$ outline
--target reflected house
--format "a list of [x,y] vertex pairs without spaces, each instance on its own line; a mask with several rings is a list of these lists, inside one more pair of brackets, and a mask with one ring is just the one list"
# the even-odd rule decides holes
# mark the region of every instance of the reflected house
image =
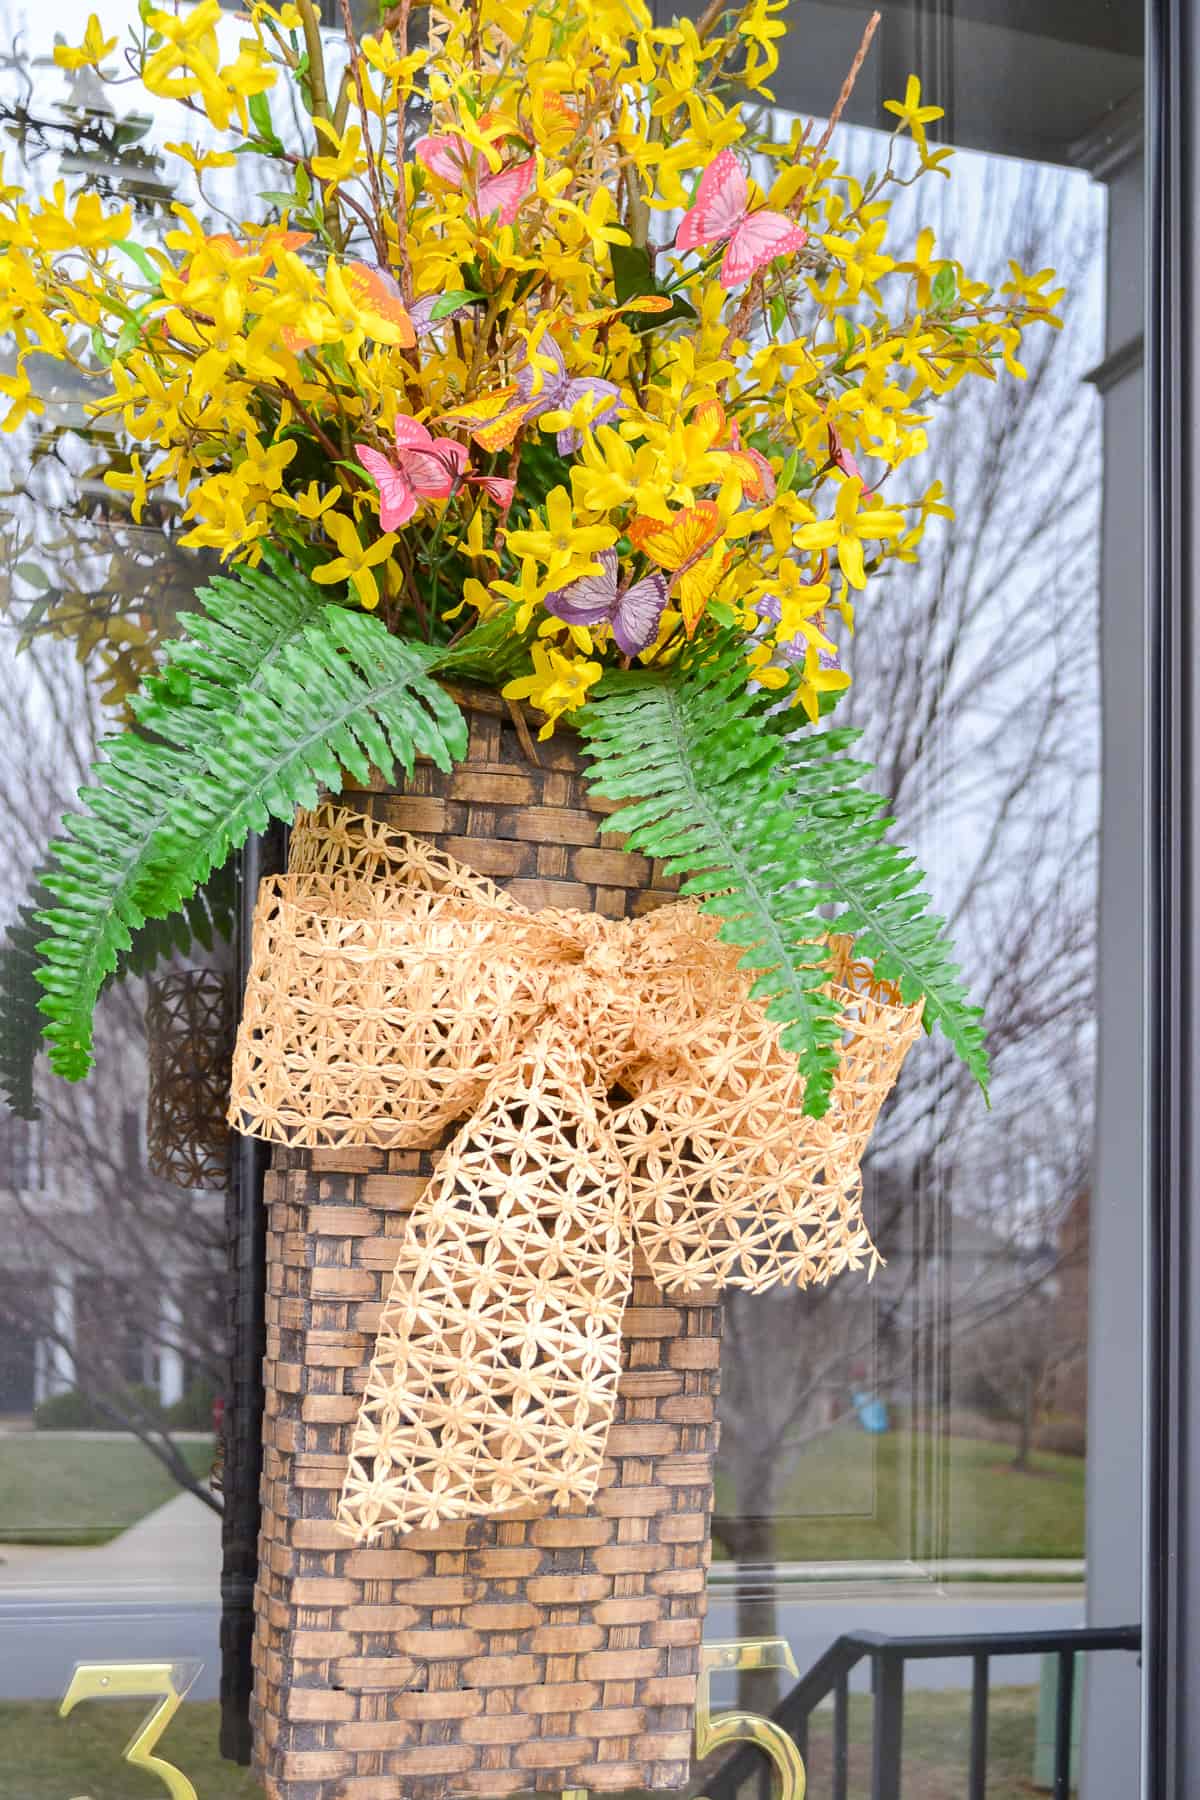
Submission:
[[[176,1408],[194,1388],[187,1424],[205,1426],[210,1402],[222,1383],[224,1320],[224,1197],[221,1192],[182,1189],[155,1176],[147,1165],[145,1141],[145,1060],[136,1037],[114,1060],[86,1103],[30,1121],[10,1115],[0,1121],[0,1417],[10,1424],[32,1423],[38,1408],[59,1396],[78,1395],[82,1404],[57,1407],[57,1424],[130,1428],[144,1408]],[[81,1143],[79,1113],[84,1113],[90,1130]]]

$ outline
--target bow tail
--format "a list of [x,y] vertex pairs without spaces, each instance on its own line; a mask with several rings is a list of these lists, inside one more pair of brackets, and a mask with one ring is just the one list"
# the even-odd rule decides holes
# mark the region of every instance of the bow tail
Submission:
[[356,1423],[337,1520],[358,1542],[370,1542],[389,1529],[434,1528],[441,1520],[496,1513],[531,1501],[588,1499],[595,1493],[616,1398],[621,1352],[620,1325],[632,1282],[626,1170],[599,1114],[578,1053],[553,1022],[491,1083],[479,1111],[451,1144],[411,1216],[382,1316],[367,1388]]
[[921,1026],[921,1005],[903,1009],[846,991],[842,1049],[831,1104],[821,1120],[803,1115],[804,1081],[760,1009],[751,1008],[693,1031],[684,1078],[646,1079],[640,1097],[614,1117],[614,1135],[628,1171],[635,1236],[657,1282],[665,1291],[687,1291],[717,1285],[763,1291],[777,1285],[819,1285],[847,1269],[874,1268],[880,1259],[863,1217],[861,1158],[882,1105]]

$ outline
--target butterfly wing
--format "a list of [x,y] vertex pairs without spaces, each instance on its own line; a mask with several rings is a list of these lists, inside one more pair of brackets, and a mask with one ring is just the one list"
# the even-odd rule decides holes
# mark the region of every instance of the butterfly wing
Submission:
[[660,620],[668,600],[668,585],[663,575],[653,574],[634,584],[618,597],[611,615],[613,636],[623,654],[630,656],[640,653],[657,638]]
[[547,611],[569,625],[588,626],[610,619],[616,602],[618,559],[615,550],[606,550],[598,553],[594,559],[601,565],[601,574],[584,576],[562,589],[553,591],[546,596],[543,603]]
[[441,423],[468,430],[476,443],[485,450],[493,451],[508,447],[530,411],[530,406],[519,398],[519,388],[515,385],[511,385],[454,408],[441,415]]
[[504,512],[512,506],[516,484],[515,480],[506,477],[492,476],[475,476],[468,479],[483,489],[485,493],[499,505]]
[[466,170],[469,165],[469,153],[462,139],[454,134],[435,134],[419,139],[414,145],[414,153],[429,172],[456,189],[461,188]]
[[692,412],[691,423],[702,430],[708,447],[718,444],[724,437],[728,428],[726,413],[721,400],[714,395],[702,399]]
[[719,282],[727,289],[737,286],[776,257],[793,253],[803,247],[807,240],[807,232],[784,215],[764,209],[744,217],[732,232],[719,272]]
[[838,434],[833,426],[829,425],[827,429],[830,461],[850,479],[857,479],[863,482],[863,493],[869,492],[864,476],[855,456],[842,444]]
[[774,498],[776,487],[774,473],[767,459],[754,449],[746,447],[724,452],[735,470],[745,495],[752,501],[762,501]]
[[[620,391],[615,384],[599,377],[585,377],[565,381],[557,402],[558,408],[569,409],[586,397],[590,397],[593,409],[587,422],[593,427],[608,422],[620,408]],[[574,455],[581,446],[583,438],[582,429],[568,425],[556,433],[556,447],[560,456]]]
[[677,513],[667,523],[641,514],[632,520],[628,528],[628,534],[633,545],[661,567],[670,570],[677,570],[703,550],[719,533],[719,515],[715,502],[703,500]]
[[425,498],[441,498],[449,495],[455,485],[461,465],[445,453],[441,446],[448,445],[465,460],[465,450],[451,439],[439,439],[430,449],[404,449],[397,451],[402,472],[416,495]]
[[501,225],[511,225],[514,221],[521,204],[531,189],[537,164],[533,157],[508,165],[497,172],[484,175],[477,184],[475,210],[478,217],[484,220],[497,212]]
[[450,438],[434,439],[424,424],[408,415],[399,415],[395,421],[394,432],[398,464],[415,495],[426,498],[444,497],[450,493],[466,459],[466,450]]
[[394,438],[398,451],[431,451],[434,441],[428,429],[423,423],[408,415],[397,415],[394,426]]
[[676,234],[675,247],[678,251],[692,250],[709,243],[720,242],[729,237],[746,217],[748,190],[746,177],[733,150],[726,148],[719,152],[704,172],[699,183],[694,203],[685,215]]
[[473,439],[484,451],[495,452],[510,446],[526,419],[529,407],[517,404],[490,422],[482,424],[471,432]]
[[678,589],[678,603],[686,634],[691,638],[722,578],[726,559],[723,550],[718,548],[687,569],[680,579]]
[[359,460],[375,481],[380,495],[380,524],[383,531],[390,531],[410,520],[416,508],[417,496],[403,471],[395,466],[383,455],[366,445],[356,443],[355,448]]
[[379,342],[410,348],[416,341],[415,329],[403,302],[399,286],[387,270],[362,262],[353,262],[343,271],[347,288],[368,334]]
[[530,360],[529,352],[517,372],[517,385],[522,399],[531,403],[535,417],[546,411],[555,410],[563,404],[563,395],[568,383],[564,360],[558,343],[549,332],[544,332]]
[[433,310],[442,296],[434,293],[415,300],[409,312],[410,319],[418,339],[426,336],[440,324],[444,324],[467,317],[473,311],[473,303],[469,301],[441,314],[437,319],[433,319]]

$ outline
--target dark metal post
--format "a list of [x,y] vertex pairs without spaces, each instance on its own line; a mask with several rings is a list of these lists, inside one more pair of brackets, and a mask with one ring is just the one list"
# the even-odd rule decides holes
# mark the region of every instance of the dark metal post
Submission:
[[833,1779],[832,1800],[847,1800],[848,1774],[848,1711],[849,1689],[848,1676],[844,1671],[837,1680],[834,1690],[833,1743],[833,1760],[832,1767]]
[[874,1724],[872,1800],[900,1800],[901,1787],[904,1663],[900,1653],[884,1648],[872,1655],[872,1672],[874,1696]]
[[985,1654],[976,1654],[973,1659],[971,1717],[970,1731],[968,1800],[986,1800],[988,1712],[989,1657]]
[[[261,1478],[266,1237],[262,1190],[268,1147],[256,1140],[234,1135],[226,1214],[229,1293],[227,1311],[230,1335],[229,1376],[225,1395],[221,1602],[220,1753],[226,1760],[245,1765],[251,1760],[250,1702],[253,1686],[252,1653]],[[264,840],[251,837],[240,857],[237,973],[239,1010],[247,972],[254,905],[261,876],[282,866],[282,832],[273,832]]]
[[1200,186],[1200,8],[1196,0],[1150,0],[1148,146],[1150,228],[1148,402],[1151,697],[1150,791],[1146,800],[1151,842],[1149,1213],[1147,1232],[1148,1375],[1146,1389],[1148,1453],[1146,1620],[1147,1678],[1143,1737],[1149,1800],[1171,1800],[1200,1791],[1200,1672],[1195,1623],[1200,1602],[1200,1436],[1195,1429],[1195,1394],[1200,1393],[1200,1229],[1200,1173],[1196,1137],[1200,1114],[1200,956],[1200,811],[1200,751],[1194,719],[1200,669],[1196,598],[1200,568],[1200,318],[1196,301],[1200,262],[1197,204]]
[[1056,1697],[1053,1800],[1069,1800],[1071,1784],[1072,1735],[1074,1703],[1075,1654],[1071,1651],[1061,1651],[1058,1657],[1058,1676]]

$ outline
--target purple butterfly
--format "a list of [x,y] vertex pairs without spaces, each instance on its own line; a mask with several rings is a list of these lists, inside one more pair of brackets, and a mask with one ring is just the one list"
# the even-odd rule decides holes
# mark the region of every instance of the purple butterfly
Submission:
[[[803,635],[799,634],[775,644],[772,664],[804,662],[808,646]],[[756,609],[764,623],[779,625],[782,612],[781,603],[776,595],[767,595],[756,602]],[[823,671],[841,669],[840,657],[836,647],[832,652],[818,648],[818,667]],[[818,615],[818,628],[824,630],[823,615]]]
[[[537,349],[539,359],[552,361],[555,367],[549,370],[531,365],[528,361],[515,371],[521,402],[531,407],[526,416],[530,421],[552,411],[568,410],[588,394],[595,403],[606,400],[589,422],[594,426],[608,422],[621,410],[620,393],[616,384],[595,376],[571,378],[567,374],[561,351],[549,332],[543,335]],[[556,433],[557,450],[561,456],[573,455],[582,445],[582,430],[567,426]]]
[[437,326],[468,317],[473,312],[473,302],[469,301],[442,314],[436,321],[432,317],[433,309],[443,296],[434,292],[415,301],[407,311],[418,339],[428,336]]
[[590,626],[605,622],[611,626],[614,638],[623,655],[632,656],[644,650],[657,636],[660,619],[668,598],[667,579],[655,572],[623,591],[618,590],[618,559],[615,550],[604,550],[594,558],[603,567],[600,575],[582,577],[565,588],[550,593],[544,600],[545,610],[571,626]]

